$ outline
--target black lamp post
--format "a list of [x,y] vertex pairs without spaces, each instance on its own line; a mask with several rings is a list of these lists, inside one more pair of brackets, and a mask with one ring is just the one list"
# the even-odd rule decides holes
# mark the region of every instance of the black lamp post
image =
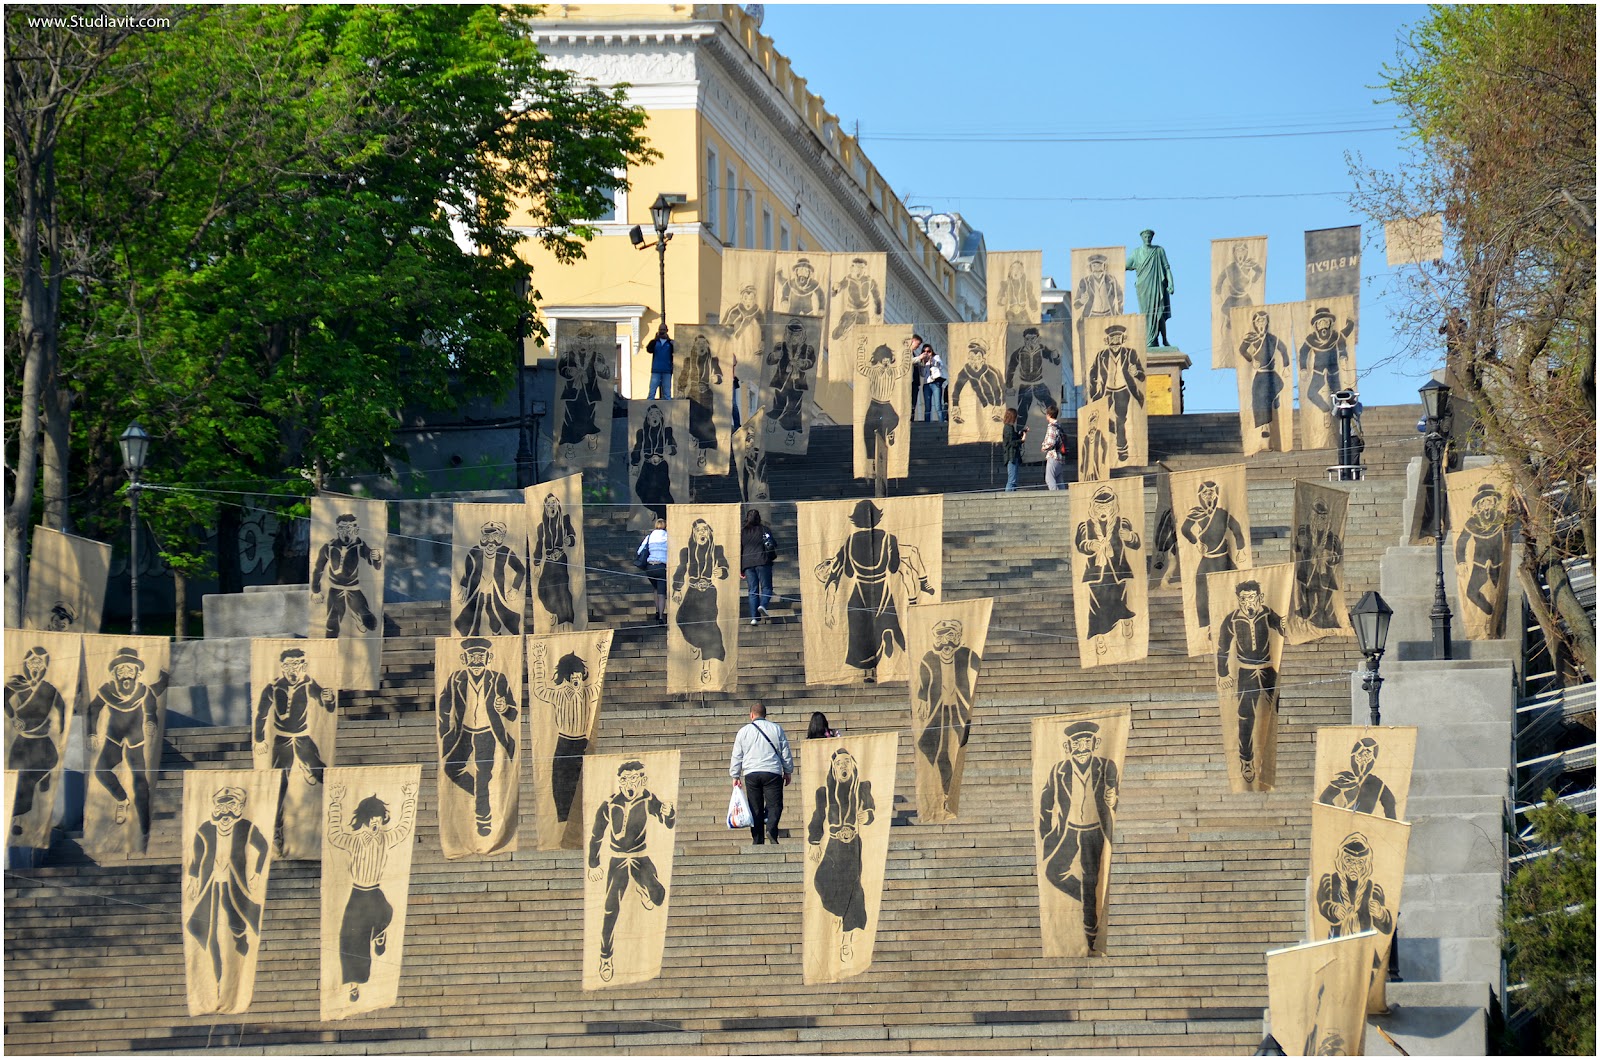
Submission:
[[1379,594],[1369,590],[1349,612],[1360,650],[1367,660],[1367,672],[1361,685],[1369,694],[1370,725],[1380,725],[1380,689],[1383,682],[1379,672],[1380,661],[1385,651],[1389,627],[1393,612]]
[[525,346],[528,316],[527,303],[531,285],[526,272],[519,272],[514,282],[513,293],[519,308],[513,335],[514,365],[517,375],[518,409],[518,446],[515,458],[518,488],[524,488],[537,482],[537,464],[527,417]]
[[661,323],[665,324],[667,320],[665,298],[666,290],[665,259],[666,243],[672,238],[668,230],[675,203],[664,194],[658,194],[650,208],[653,224],[658,237],[655,245],[658,251],[660,286]]
[[1433,480],[1433,504],[1436,563],[1436,586],[1434,602],[1430,614],[1432,620],[1434,659],[1445,660],[1452,659],[1450,627],[1451,611],[1446,598],[1444,575],[1444,507],[1445,499],[1443,462],[1451,417],[1451,392],[1449,387],[1435,380],[1431,380],[1419,389],[1424,409],[1425,453],[1430,463]]
[[126,472],[129,479],[128,495],[131,509],[130,524],[130,557],[129,561],[131,614],[131,633],[140,633],[138,562],[139,558],[138,513],[139,496],[142,491],[141,476],[146,464],[150,443],[150,435],[135,421],[121,435],[119,440]]

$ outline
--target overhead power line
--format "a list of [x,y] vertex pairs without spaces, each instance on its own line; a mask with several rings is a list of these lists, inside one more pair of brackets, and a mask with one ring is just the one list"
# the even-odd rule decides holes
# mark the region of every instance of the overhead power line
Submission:
[[1337,129],[1271,132],[1237,132],[1173,135],[1052,136],[1043,134],[1015,135],[988,133],[950,133],[862,134],[862,142],[912,142],[1062,144],[1124,143],[1228,140],[1303,137],[1401,131],[1394,124]]

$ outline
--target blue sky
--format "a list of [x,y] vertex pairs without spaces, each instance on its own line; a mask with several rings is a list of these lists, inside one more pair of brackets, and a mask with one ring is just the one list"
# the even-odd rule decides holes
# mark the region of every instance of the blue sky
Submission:
[[[1431,363],[1390,356],[1403,347],[1389,310],[1381,227],[1353,211],[1347,152],[1359,152],[1366,165],[1390,169],[1402,158],[1399,112],[1377,87],[1408,26],[1427,16],[1423,6],[1141,6],[767,5],[764,29],[849,132],[859,120],[863,148],[892,186],[912,204],[959,212],[984,233],[990,250],[1043,248],[1045,273],[1067,284],[1070,247],[1138,243],[1138,231],[1152,227],[1172,262],[1178,289],[1168,336],[1196,362],[1187,376],[1188,411],[1232,411],[1239,407],[1234,372],[1210,370],[1208,274],[1212,238],[1268,235],[1267,301],[1297,301],[1304,297],[1304,230],[1364,224],[1360,391],[1366,405],[1412,403]],[[1106,137],[1148,137],[1142,142],[1103,142]]]

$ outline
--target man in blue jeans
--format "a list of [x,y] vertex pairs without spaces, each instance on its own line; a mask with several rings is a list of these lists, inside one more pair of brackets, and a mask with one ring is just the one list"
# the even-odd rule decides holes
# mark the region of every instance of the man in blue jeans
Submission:
[[793,757],[787,737],[780,726],[766,719],[766,707],[758,701],[750,709],[750,722],[739,730],[735,740],[730,768],[734,786],[743,787],[751,810],[753,845],[763,845],[767,836],[774,845],[779,843],[778,829],[783,807],[783,789],[790,782],[794,766]]
[[674,343],[668,336],[668,327],[663,323],[659,326],[655,337],[646,346],[646,350],[651,356],[651,370],[647,400],[666,400],[671,398],[671,382],[673,367]]

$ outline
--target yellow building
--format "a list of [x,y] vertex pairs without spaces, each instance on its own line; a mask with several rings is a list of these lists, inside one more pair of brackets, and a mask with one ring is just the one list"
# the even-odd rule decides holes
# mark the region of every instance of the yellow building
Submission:
[[666,259],[667,325],[717,321],[723,251],[728,247],[804,251],[877,251],[889,255],[884,318],[890,322],[939,323],[956,319],[956,271],[917,224],[881,175],[759,28],[759,20],[736,5],[551,4],[532,22],[538,45],[553,65],[592,78],[601,85],[629,84],[628,99],[648,112],[645,134],[662,157],[626,173],[630,188],[617,194],[613,217],[593,219],[599,233],[580,262],[565,265],[528,243],[543,318],[614,321],[630,367],[620,382],[624,396],[644,396],[648,380],[648,356],[641,351],[661,320],[657,252],[635,249],[627,233],[636,224],[654,242],[650,206],[659,193],[684,197],[672,216]]

